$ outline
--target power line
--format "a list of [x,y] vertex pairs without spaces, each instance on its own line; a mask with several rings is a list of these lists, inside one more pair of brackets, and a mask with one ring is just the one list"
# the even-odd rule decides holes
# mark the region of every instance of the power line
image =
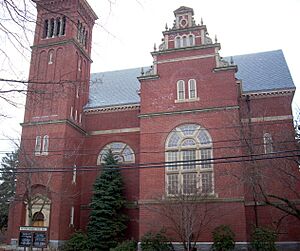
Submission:
[[[217,164],[222,164],[243,162],[256,161],[287,158],[292,158],[300,156],[300,150],[298,149],[286,151],[276,152],[265,154],[257,154],[243,155],[220,157],[216,158],[200,159],[189,160],[166,162],[154,162],[144,163],[124,164],[120,164],[108,167],[109,169],[126,170],[130,170],[152,168],[165,168],[177,166],[189,166],[192,164],[198,165]],[[67,167],[57,167],[59,168],[51,167],[31,167],[29,168],[25,167],[21,167],[17,170],[7,168],[7,170],[12,170],[16,173],[28,173],[51,172],[73,172],[75,167],[77,171],[94,171],[100,169],[106,169],[105,166],[92,166],[81,166],[77,167],[73,166]],[[4,171],[0,170],[0,173],[7,173]],[[210,171],[210,168],[207,169]],[[205,168],[202,169],[205,170]]]

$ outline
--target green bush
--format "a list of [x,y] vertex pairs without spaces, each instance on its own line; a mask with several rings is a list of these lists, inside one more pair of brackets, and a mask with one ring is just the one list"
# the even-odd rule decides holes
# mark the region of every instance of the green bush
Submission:
[[135,241],[131,240],[127,240],[117,245],[117,247],[109,249],[111,250],[109,251],[136,251],[137,247],[137,243]]
[[235,239],[234,241],[235,236],[234,232],[231,230],[229,226],[225,225],[220,225],[214,229],[212,233],[213,235],[213,241],[212,250],[217,251],[226,251],[233,250],[235,246]]
[[86,234],[80,231],[76,231],[71,237],[65,244],[63,248],[64,251],[88,251],[90,250],[88,246],[88,239]]
[[172,245],[169,241],[164,232],[165,231],[161,231],[157,233],[155,233],[149,232],[144,235],[141,240],[141,245],[142,251],[169,251],[173,250]]
[[251,244],[252,248],[253,248],[257,251],[276,251],[276,249],[275,242],[277,238],[277,234],[274,231],[267,228],[260,227],[256,227],[253,231],[252,233]]

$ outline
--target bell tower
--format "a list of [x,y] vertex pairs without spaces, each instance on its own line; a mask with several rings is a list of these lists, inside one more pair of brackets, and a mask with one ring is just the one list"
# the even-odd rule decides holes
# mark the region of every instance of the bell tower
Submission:
[[67,1],[51,0],[36,1],[38,13],[34,42],[32,49],[32,57],[29,78],[28,95],[26,105],[25,123],[34,122],[68,119],[81,127],[82,122],[82,107],[87,103],[90,73],[92,30],[95,20],[98,18],[86,1],[82,0],[71,0]]
[[[35,0],[37,11],[37,19],[34,40],[32,47],[32,52],[24,120],[22,124],[22,133],[20,151],[20,167],[24,171],[19,174],[15,201],[11,203],[8,235],[12,244],[17,242],[20,226],[47,226],[50,246],[56,248],[73,233],[79,224],[80,203],[78,194],[80,190],[76,180],[76,167],[80,161],[78,154],[80,147],[85,136],[83,113],[83,107],[88,102],[91,56],[92,30],[97,16],[86,0]],[[38,219],[34,219],[33,215],[39,215]]]

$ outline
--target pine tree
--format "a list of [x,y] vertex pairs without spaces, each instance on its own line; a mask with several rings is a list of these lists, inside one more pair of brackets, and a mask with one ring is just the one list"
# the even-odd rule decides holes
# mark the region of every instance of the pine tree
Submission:
[[10,153],[3,157],[0,169],[0,231],[3,231],[7,226],[8,216],[9,204],[12,200],[15,194],[16,182],[16,169],[18,166],[18,151],[15,152],[11,153]]
[[98,176],[94,184],[94,190],[91,204],[90,205],[91,210],[88,227],[88,236],[90,245],[92,250],[105,251],[116,246],[119,241],[122,240],[126,226],[126,217],[122,212],[123,209],[126,202],[124,196],[122,195],[123,189],[123,184],[120,171],[116,168],[117,162],[112,152],[110,150],[105,157],[105,163],[101,172],[100,176]]

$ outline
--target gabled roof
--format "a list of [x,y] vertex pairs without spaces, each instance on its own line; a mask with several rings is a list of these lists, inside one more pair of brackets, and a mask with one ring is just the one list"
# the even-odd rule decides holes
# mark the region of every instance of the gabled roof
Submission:
[[[233,56],[234,63],[238,65],[238,71],[235,76],[242,81],[242,93],[272,91],[295,88],[294,84],[283,54],[281,50],[235,56]],[[133,68],[124,70],[95,73],[91,75],[89,101],[85,108],[91,108],[113,106],[139,103],[140,99],[138,92],[140,89],[140,84],[137,78],[141,75],[141,68]],[[230,58],[225,58],[229,61],[230,61]],[[145,67],[145,72],[147,71],[147,67]]]

